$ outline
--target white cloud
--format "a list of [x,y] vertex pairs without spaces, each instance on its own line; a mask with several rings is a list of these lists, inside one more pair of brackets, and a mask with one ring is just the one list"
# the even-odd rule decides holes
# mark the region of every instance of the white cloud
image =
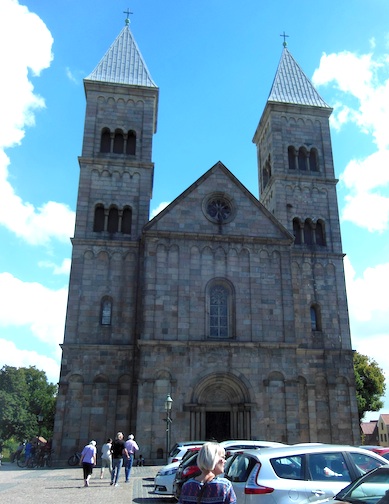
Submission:
[[51,290],[36,282],[24,282],[8,273],[0,273],[0,305],[2,308],[0,312],[0,326],[28,327],[32,335],[41,341],[56,349],[59,343],[63,341],[64,326],[67,300],[67,288],[63,288],[58,290]]
[[0,338],[0,368],[5,365],[19,368],[22,367],[26,367],[35,366],[37,369],[45,371],[48,381],[52,383],[57,383],[59,379],[60,368],[59,361],[52,358],[40,355],[37,352],[33,351],[22,350],[16,347],[15,343]]
[[40,266],[38,267],[51,269],[54,275],[69,275],[71,266],[71,259],[67,258],[63,260],[61,265],[56,265],[55,263],[48,261],[41,261],[37,264]]
[[151,211],[150,219],[154,218],[157,214],[158,214],[171,203],[169,202],[161,202],[156,208]]
[[313,79],[314,84],[318,86],[332,83],[340,95],[335,103],[332,124],[338,130],[350,122],[355,124],[363,134],[369,135],[376,147],[376,151],[364,159],[354,159],[350,161],[340,178],[349,192],[345,198],[345,205],[341,214],[342,221],[351,221],[356,225],[367,229],[371,232],[383,232],[389,227],[389,129],[387,125],[389,114],[389,79],[386,78],[389,71],[389,58],[387,54],[375,59],[372,54],[358,55],[345,51],[337,54],[323,55],[318,69],[314,72]]

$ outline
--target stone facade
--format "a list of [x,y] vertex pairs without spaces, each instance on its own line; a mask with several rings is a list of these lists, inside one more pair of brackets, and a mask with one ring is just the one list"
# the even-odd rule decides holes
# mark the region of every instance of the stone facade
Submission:
[[[96,73],[85,81],[87,105],[69,293],[54,439],[58,459],[64,460],[92,437],[100,443],[120,430],[134,433],[146,460],[157,462],[166,457],[166,415],[164,404],[168,393],[173,399],[171,440],[248,438],[294,443],[303,442],[360,443],[343,265],[343,259],[329,125],[330,107],[320,104],[268,101],[253,140],[257,147],[261,202],[256,199],[220,161],[153,219],[148,218],[153,176],[152,138],[156,128],[158,89],[148,76],[147,85],[96,78]],[[118,38],[132,39],[127,26]],[[136,137],[135,148],[129,154],[125,147]],[[293,68],[293,61],[285,48],[283,57]],[[125,223],[131,215],[131,230]],[[134,54],[142,64],[140,53]]]

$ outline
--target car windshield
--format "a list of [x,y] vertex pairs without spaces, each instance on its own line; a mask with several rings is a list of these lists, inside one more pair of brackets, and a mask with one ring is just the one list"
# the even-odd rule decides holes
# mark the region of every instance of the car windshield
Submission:
[[356,504],[389,504],[389,468],[387,469],[383,469],[373,472],[362,478],[355,483],[342,490],[336,497],[335,499],[350,502]]

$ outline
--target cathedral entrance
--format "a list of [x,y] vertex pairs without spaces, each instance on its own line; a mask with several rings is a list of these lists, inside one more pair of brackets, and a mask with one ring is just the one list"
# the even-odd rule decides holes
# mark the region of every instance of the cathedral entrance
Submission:
[[206,414],[206,420],[205,433],[206,439],[215,439],[219,442],[224,440],[231,439],[231,435],[230,426],[231,417],[230,412],[224,411],[207,411]]

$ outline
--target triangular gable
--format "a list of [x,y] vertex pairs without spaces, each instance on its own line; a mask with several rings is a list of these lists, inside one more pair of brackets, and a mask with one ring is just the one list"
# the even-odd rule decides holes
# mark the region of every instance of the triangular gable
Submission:
[[[183,192],[171,203],[147,224],[144,228],[144,233],[157,232],[182,233],[191,233],[215,236],[226,236],[232,239],[242,237],[261,241],[274,242],[289,244],[293,242],[293,237],[282,225],[234,175],[219,161]],[[209,198],[214,195],[224,197],[230,201],[233,211],[233,218],[226,223],[218,224],[212,221],[207,214],[206,206]]]

